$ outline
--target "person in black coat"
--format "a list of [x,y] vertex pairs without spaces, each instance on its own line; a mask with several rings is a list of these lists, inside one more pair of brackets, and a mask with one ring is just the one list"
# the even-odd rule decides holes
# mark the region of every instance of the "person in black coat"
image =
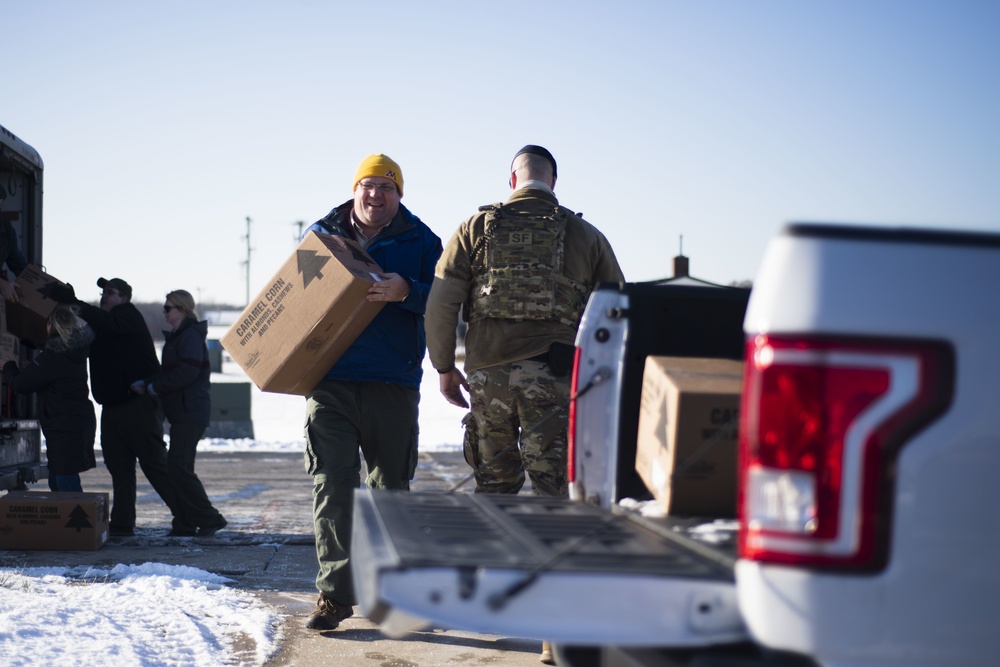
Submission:
[[227,525],[227,521],[211,503],[194,469],[197,446],[210,422],[211,411],[210,366],[206,341],[208,322],[196,319],[194,297],[186,290],[175,290],[166,295],[164,315],[172,330],[166,331],[160,372],[133,383],[132,390],[140,394],[147,393],[158,397],[169,425],[168,471],[177,493],[177,503],[187,530],[175,525],[171,535],[211,536]]
[[37,358],[22,369],[13,360],[6,363],[3,369],[4,378],[18,394],[38,393],[40,408],[40,425],[45,438],[49,473],[49,488],[53,491],[83,491],[79,473],[96,467],[94,448],[96,429],[95,409],[89,395],[87,364],[90,346],[94,339],[94,332],[78,314],[78,310],[73,306],[59,305],[52,312],[47,323],[49,336]]
[[69,303],[78,307],[80,315],[95,332],[90,356],[91,390],[95,401],[101,405],[101,447],[105,464],[112,478],[113,492],[109,531],[112,538],[135,535],[137,489],[136,462],[140,466],[147,480],[172,512],[174,529],[187,532],[190,528],[185,523],[168,470],[166,443],[163,438],[163,416],[155,396],[137,394],[129,388],[135,380],[155,374],[160,366],[151,334],[142,315],[132,302],[132,287],[122,278],[98,279],[97,284],[102,290],[99,308],[77,299],[72,286],[50,283],[46,289],[47,296],[60,303]]

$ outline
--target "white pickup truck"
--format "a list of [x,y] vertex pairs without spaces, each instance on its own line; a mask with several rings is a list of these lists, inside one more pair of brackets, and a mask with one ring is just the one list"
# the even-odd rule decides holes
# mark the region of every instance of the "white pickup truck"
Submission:
[[[355,511],[353,561],[362,611],[393,634],[427,623],[553,641],[562,666],[777,667],[1000,666],[1000,523],[1000,353],[1000,234],[794,223],[771,242],[748,299],[743,290],[633,284],[596,291],[589,304],[577,339],[576,400],[571,409],[571,500],[515,496],[358,491]],[[739,436],[737,521],[711,523],[712,517],[648,517],[628,509],[622,498],[647,496],[634,471],[636,421],[643,360],[649,355],[742,358],[744,370]]]

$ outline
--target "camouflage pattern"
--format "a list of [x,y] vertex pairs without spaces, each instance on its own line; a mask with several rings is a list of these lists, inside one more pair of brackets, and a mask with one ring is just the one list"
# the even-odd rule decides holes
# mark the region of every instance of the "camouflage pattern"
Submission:
[[579,323],[589,290],[587,286],[564,275],[565,240],[567,220],[571,213],[556,205],[545,215],[523,215],[504,210],[504,205],[486,206],[485,232],[471,258],[475,275],[469,305],[469,321],[490,318],[509,320],[549,320],[576,327]]
[[536,495],[567,496],[567,482],[566,478],[569,377],[554,377],[546,363],[528,360],[485,368],[472,372],[467,379],[470,388],[471,412],[462,423],[466,425],[465,447],[467,459],[474,469],[477,483],[476,492],[504,493],[517,494],[523,486],[526,472],[531,481],[532,490]]
[[[425,322],[429,356],[435,368],[444,369],[455,365],[456,332],[460,314],[468,318],[482,285],[476,288],[476,280],[482,281],[488,239],[487,216],[498,207],[507,218],[546,220],[559,211],[565,222],[560,274],[571,288],[573,297],[556,295],[556,301],[566,303],[569,323],[554,319],[515,319],[484,317],[470,318],[465,338],[465,371],[467,375],[473,371],[533,358],[546,353],[553,343],[574,344],[578,323],[575,313],[585,302],[590,291],[603,282],[623,282],[624,278],[613,251],[603,234],[580,216],[561,205],[552,192],[527,186],[514,191],[506,202],[488,205],[461,224],[447,244],[436,267],[434,284],[428,296]],[[520,293],[512,290],[506,301],[520,299]],[[493,231],[493,243],[499,243],[501,231]],[[503,286],[497,284],[498,295]]]

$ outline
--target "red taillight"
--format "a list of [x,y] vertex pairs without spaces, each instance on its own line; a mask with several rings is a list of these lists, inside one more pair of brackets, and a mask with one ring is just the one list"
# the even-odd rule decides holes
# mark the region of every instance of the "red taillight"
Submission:
[[574,361],[570,386],[570,394],[572,398],[569,405],[568,414],[567,457],[567,481],[571,483],[576,481],[575,472],[575,449],[576,439],[575,435],[576,427],[576,408],[577,402],[575,398],[578,390],[579,366],[581,351],[581,347],[576,347],[574,357]]
[[907,341],[811,339],[759,336],[747,344],[740,431],[740,557],[752,560],[803,565],[876,569],[883,567],[887,558],[895,462],[900,448],[908,437],[943,411],[950,400],[952,355],[948,345]]

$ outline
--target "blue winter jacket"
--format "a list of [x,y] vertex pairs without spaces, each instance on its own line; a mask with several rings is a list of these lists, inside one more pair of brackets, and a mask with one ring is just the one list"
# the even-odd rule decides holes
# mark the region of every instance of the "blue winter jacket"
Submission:
[[[437,261],[442,251],[442,241],[416,216],[400,204],[399,211],[389,225],[367,249],[367,253],[386,273],[398,273],[410,283],[410,292],[404,301],[386,305],[325,376],[325,380],[378,381],[418,388],[422,377],[422,362],[425,352],[424,312]],[[306,232],[315,231],[354,239],[350,218],[354,200],[349,200],[309,227]]]

